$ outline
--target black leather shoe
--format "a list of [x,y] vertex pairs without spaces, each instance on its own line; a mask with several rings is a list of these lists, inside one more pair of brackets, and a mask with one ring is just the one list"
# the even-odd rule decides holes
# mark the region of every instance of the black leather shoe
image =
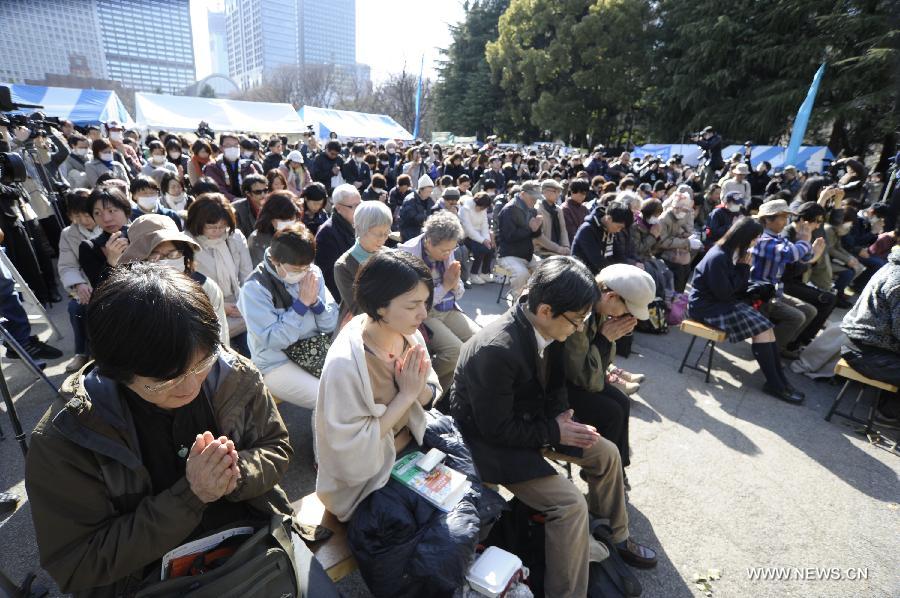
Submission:
[[787,383],[785,385],[788,391],[794,395],[798,396],[801,400],[805,400],[805,393],[802,393],[804,392],[798,390],[791,385]]
[[625,563],[633,567],[643,569],[650,569],[656,567],[657,563],[657,554],[653,549],[635,542],[629,538],[624,542],[616,545],[617,551],[619,555]]
[[767,385],[763,385],[763,391],[768,395],[791,404],[802,404],[804,400],[804,397],[799,395],[796,391],[792,391],[786,388],[780,391],[773,389]]

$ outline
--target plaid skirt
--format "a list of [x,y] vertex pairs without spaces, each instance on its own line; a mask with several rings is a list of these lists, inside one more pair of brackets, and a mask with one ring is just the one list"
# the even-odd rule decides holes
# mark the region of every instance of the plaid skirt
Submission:
[[729,342],[738,342],[757,335],[769,329],[773,328],[773,324],[762,314],[744,302],[737,302],[734,306],[733,310],[722,315],[704,318],[703,321],[708,325],[725,331]]

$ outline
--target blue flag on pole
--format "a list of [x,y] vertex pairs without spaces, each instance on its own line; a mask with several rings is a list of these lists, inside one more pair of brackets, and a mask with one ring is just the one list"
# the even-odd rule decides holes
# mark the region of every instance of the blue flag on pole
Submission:
[[419,134],[421,98],[422,78],[422,74],[424,62],[424,55],[422,55],[420,66],[420,70],[417,85],[415,101],[415,118],[413,136],[414,138],[418,138]]
[[820,83],[825,71],[825,63],[822,63],[814,76],[813,80],[806,97],[799,109],[794,123],[790,140],[786,154],[784,164],[787,165],[795,163],[802,143],[813,107]]

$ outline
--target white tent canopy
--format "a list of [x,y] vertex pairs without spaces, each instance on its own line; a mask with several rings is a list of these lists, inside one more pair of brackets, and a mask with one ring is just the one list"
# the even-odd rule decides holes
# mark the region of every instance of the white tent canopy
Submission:
[[114,120],[126,127],[133,126],[133,122],[124,105],[115,92],[110,90],[80,89],[13,84],[2,84],[10,87],[12,101],[17,104],[38,105],[43,108],[21,110],[20,113],[28,113],[38,110],[48,116],[71,120],[75,124],[80,126],[95,125]]
[[290,104],[203,98],[187,96],[175,96],[145,93],[135,93],[136,122],[140,127],[151,129],[164,129],[168,131],[195,131],[200,121],[206,121],[215,132],[243,132],[297,134],[305,131],[305,126]]
[[311,125],[317,136],[322,139],[327,138],[332,131],[342,138],[356,138],[378,140],[386,140],[391,139],[408,141],[413,139],[412,135],[392,118],[386,115],[375,114],[320,108],[309,106],[304,106],[297,112],[306,125]]

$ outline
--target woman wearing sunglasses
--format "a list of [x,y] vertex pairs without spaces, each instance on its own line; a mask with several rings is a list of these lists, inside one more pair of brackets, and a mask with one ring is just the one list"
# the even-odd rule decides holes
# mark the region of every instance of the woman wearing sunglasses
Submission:
[[[94,362],[64,382],[60,396],[35,428],[26,464],[26,481],[42,564],[65,594],[100,596],[131,595],[148,576],[159,576],[161,556],[181,544],[248,520],[268,522],[275,515],[292,513],[289,502],[278,482],[287,470],[292,453],[284,423],[257,369],[246,359],[220,345],[218,319],[205,293],[195,281],[163,264],[139,262],[115,269],[93,294],[86,318]],[[324,575],[310,554],[304,553],[311,576]],[[302,587],[301,595],[335,595]]]

